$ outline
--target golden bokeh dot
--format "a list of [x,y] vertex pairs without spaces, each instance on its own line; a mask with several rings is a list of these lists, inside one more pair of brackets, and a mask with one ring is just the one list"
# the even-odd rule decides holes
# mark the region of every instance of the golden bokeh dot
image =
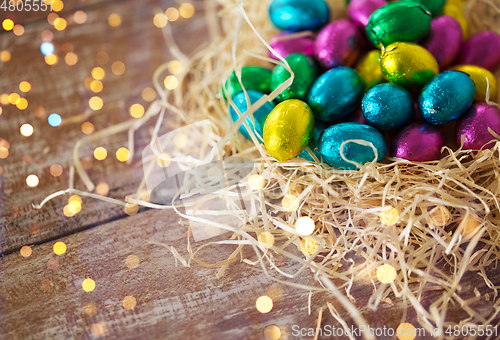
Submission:
[[128,149],[124,147],[120,147],[116,152],[116,157],[120,162],[124,162],[128,160],[130,155],[130,153]]
[[164,84],[166,88],[170,90],[174,90],[178,85],[178,81],[176,77],[174,76],[167,76],[164,81]]
[[81,128],[82,132],[87,135],[92,134],[94,131],[94,125],[90,122],[84,122],[83,124],[82,122]]
[[478,230],[481,223],[475,218],[471,217],[467,217],[460,223],[464,225],[463,226],[462,232],[463,236],[467,236],[473,234]]
[[4,159],[7,158],[9,154],[9,150],[5,147],[4,146],[0,146],[0,159]]
[[79,201],[70,201],[68,204],[69,208],[73,214],[76,214],[80,212],[82,207],[82,203]]
[[111,71],[112,69],[113,74],[118,75],[122,75],[125,71],[125,65],[123,62],[119,61],[114,61],[111,66]]
[[149,87],[146,87],[142,92],[142,97],[145,101],[149,102],[153,101],[156,97],[156,92],[153,88]]
[[68,199],[68,203],[71,204],[73,202],[79,202],[81,205],[82,201],[82,198],[78,195],[73,195]]
[[100,110],[103,106],[103,101],[100,97],[96,96],[92,97],[91,97],[89,101],[89,106],[92,110],[96,111]]
[[113,13],[108,16],[108,24],[112,27],[117,27],[121,25],[122,19],[120,15],[116,13]]
[[130,114],[133,118],[139,118],[143,116],[145,112],[145,111],[144,107],[140,104],[138,104],[136,103],[131,106],[129,110]]
[[91,83],[95,80],[91,77],[86,77],[84,80],[84,87],[89,90],[90,90],[90,87]]
[[444,226],[448,224],[451,218],[450,212],[449,211],[446,207],[442,206],[436,206],[430,211],[429,216],[431,221],[434,226],[438,226],[440,227]]
[[79,10],[74,13],[74,21],[78,24],[82,24],[86,22],[87,20],[87,16],[86,12],[82,11],[83,10]]
[[134,269],[138,267],[140,263],[140,261],[139,257],[133,254],[128,256],[127,257],[125,261],[126,266],[131,269]]
[[64,3],[60,0],[52,0],[52,10],[54,10],[56,12],[60,12],[64,7]]
[[267,313],[271,311],[273,307],[273,302],[271,298],[267,296],[260,296],[256,301],[256,306],[257,310],[261,313]]
[[83,168],[83,169],[87,170],[93,167],[93,162],[92,158],[88,157],[83,157],[80,161]]
[[33,126],[27,123],[24,123],[20,128],[20,132],[22,136],[28,137],[32,135],[34,131],[34,130]]
[[384,209],[380,212],[379,216],[382,223],[387,226],[395,224],[398,220],[399,218],[399,214],[397,209],[391,206],[387,206],[383,208]]
[[42,39],[44,42],[48,42],[52,41],[52,40],[54,36],[52,31],[48,30],[43,30],[41,34]]
[[173,140],[176,147],[180,149],[185,148],[188,142],[188,137],[183,133],[178,133],[174,136]]
[[177,74],[182,71],[183,66],[181,62],[177,60],[173,60],[168,63],[168,70],[173,74]]
[[27,154],[23,155],[21,159],[24,164],[29,165],[33,162],[33,158],[30,154]]
[[314,222],[311,218],[307,216],[303,216],[298,219],[295,226],[297,231],[300,235],[305,236],[311,235],[314,231],[315,227],[315,223]]
[[139,199],[143,200],[144,201],[148,202],[150,201],[150,197],[149,193],[147,189],[142,189],[140,193],[140,195]]
[[8,98],[9,98],[9,100],[10,104],[15,105],[16,105],[20,98],[19,94],[15,93],[11,93]]
[[0,106],[0,116],[3,112],[3,110]]
[[397,338],[400,340],[411,340],[415,339],[416,335],[416,330],[414,326],[410,323],[403,323],[398,326],[398,327],[396,331]]
[[72,43],[68,42],[67,42],[63,44],[61,48],[64,53],[69,53],[74,51],[74,45]]
[[56,65],[58,61],[58,59],[57,55],[53,54],[47,54],[44,58],[45,62],[49,65]]
[[94,151],[94,155],[95,159],[100,160],[100,161],[106,159],[107,155],[107,150],[103,147],[97,147]]
[[182,16],[184,18],[189,18],[193,17],[195,13],[195,9],[193,5],[189,3],[182,3],[179,8],[180,16]]
[[266,340],[279,340],[281,333],[280,329],[277,326],[273,325],[269,325],[271,326],[267,326],[264,331],[264,336]]
[[157,165],[163,168],[167,167],[170,165],[171,161],[171,159],[169,155],[165,153],[161,153],[156,159],[157,163]]
[[284,196],[281,203],[282,203],[282,207],[287,211],[294,211],[298,209],[298,203],[297,197],[291,194],[289,194]]
[[105,182],[101,182],[96,185],[96,189],[95,189],[97,194],[104,196],[108,195],[109,191],[109,185]]
[[47,292],[51,290],[53,286],[53,283],[48,279],[46,279],[41,282],[40,286],[43,291]]
[[166,10],[165,15],[169,21],[173,22],[177,20],[178,20],[179,16],[179,12],[176,8],[172,7],[171,7]]
[[248,180],[248,185],[250,189],[255,190],[260,190],[264,188],[266,184],[265,180],[259,175],[255,174],[253,175],[251,175]]
[[76,210],[73,206],[69,205],[65,205],[63,209],[63,214],[67,217],[71,217],[75,215],[76,214]]
[[60,17],[59,16],[57,13],[51,12],[53,13],[51,13],[47,16],[47,20],[50,25],[54,25],[55,20]]
[[108,328],[106,324],[102,322],[98,322],[100,323],[96,323],[91,326],[91,334],[96,337],[104,336],[107,332]]
[[14,26],[14,22],[10,19],[4,19],[2,23],[2,27],[7,31],[8,31],[12,30]]
[[30,256],[31,256],[32,252],[32,248],[30,246],[26,245],[20,249],[20,254],[21,256],[26,258]]
[[56,242],[53,246],[53,250],[56,255],[62,255],[66,252],[67,248],[66,244],[64,242],[58,241],[60,242]]
[[94,67],[91,71],[91,73],[92,77],[96,80],[102,80],[105,76],[105,70],[100,67]]
[[274,237],[271,233],[267,232],[261,232],[263,233],[259,234],[258,239],[259,245],[265,248],[269,248],[273,246],[274,244]]
[[9,51],[5,50],[4,50],[0,52],[0,60],[5,63],[9,62],[11,59],[11,53]]
[[10,103],[9,98],[9,94],[4,93],[0,95],[0,104],[5,105],[9,105]]
[[168,22],[167,17],[162,13],[157,13],[153,18],[153,22],[156,28],[162,28],[166,26]]
[[23,26],[19,24],[16,24],[13,28],[13,33],[17,36],[22,36],[24,34],[25,30]]
[[397,275],[396,271],[393,266],[389,265],[381,265],[381,266],[377,268],[377,272],[376,273],[377,277],[380,282],[388,284],[393,282],[396,279]]
[[39,179],[36,175],[32,174],[28,176],[27,176],[26,180],[26,184],[30,187],[36,187],[39,183]]
[[300,243],[300,249],[303,254],[307,255],[311,255],[318,250],[318,242],[313,237],[309,236],[308,236],[304,238],[303,238]]
[[59,267],[60,263],[58,258],[54,257],[55,258],[50,258],[47,262],[47,268],[52,271],[57,269]]
[[109,61],[109,54],[104,51],[99,51],[96,55],[96,60],[99,64],[104,65],[108,63]]
[[94,316],[97,312],[97,308],[95,302],[91,301],[90,302],[86,302],[84,305],[84,314],[88,316]]
[[54,20],[54,26],[56,30],[61,31],[67,28],[67,23],[65,19],[59,17]]
[[25,81],[21,81],[19,85],[19,87],[20,91],[25,93],[30,91],[31,89],[31,84],[29,82]]
[[87,292],[90,292],[94,290],[96,285],[94,280],[90,278],[86,278],[88,279],[83,280],[82,285],[83,290]]
[[46,114],[46,111],[44,107],[39,105],[35,105],[34,109],[33,107],[33,112],[36,118],[45,118]]
[[21,98],[17,101],[16,106],[19,110],[24,110],[28,107],[28,103],[27,99],[23,98]]
[[122,302],[123,307],[128,310],[129,310],[133,309],[136,305],[136,299],[132,296],[125,296]]
[[74,66],[78,61],[78,56],[74,52],[70,52],[66,54],[64,59],[66,64],[69,66]]
[[58,177],[62,175],[63,171],[63,167],[59,164],[53,164],[49,169],[50,174],[55,177]]
[[93,92],[98,93],[102,91],[103,89],[103,85],[101,81],[97,80],[93,80],[90,85],[90,88]]

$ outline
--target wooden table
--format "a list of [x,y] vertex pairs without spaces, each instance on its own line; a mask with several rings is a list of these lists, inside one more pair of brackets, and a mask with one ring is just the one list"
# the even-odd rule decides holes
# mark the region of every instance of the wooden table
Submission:
[[[233,263],[221,279],[214,278],[218,268],[205,268],[194,263],[188,268],[178,265],[169,249],[153,243],[174,245],[182,257],[188,258],[186,231],[173,212],[141,209],[137,215],[127,216],[121,206],[84,197],[81,212],[70,218],[62,213],[69,195],[57,197],[39,211],[32,208],[51,192],[67,189],[74,143],[85,136],[80,128],[83,121],[91,121],[96,131],[129,118],[128,108],[133,104],[149,105],[141,96],[142,89],[152,86],[151,78],[155,69],[162,63],[171,59],[160,30],[152,24],[154,14],[171,6],[178,7],[177,2],[147,0],[135,1],[67,0],[58,15],[67,19],[68,27],[58,32],[47,20],[48,12],[14,12],[16,20],[26,30],[21,37],[5,31],[0,32],[0,49],[11,52],[11,60],[0,64],[0,93],[17,93],[28,100],[29,106],[22,111],[14,105],[1,105],[0,137],[10,143],[8,158],[0,160],[0,253],[0,338],[6,339],[263,339],[266,326],[275,325],[281,330],[281,339],[313,339],[307,335],[296,335],[292,327],[315,328],[320,307],[324,309],[322,325],[341,326],[326,310],[326,302],[334,304],[349,323],[353,321],[330,293],[313,293],[311,299],[312,313],[308,314],[309,292],[279,284],[264,275],[261,269],[238,262]],[[120,163],[114,155],[117,148],[126,146],[127,134],[123,133],[103,142],[109,156],[103,161],[93,160],[93,166],[88,171],[91,179],[109,184],[109,197],[120,199],[134,192],[142,176],[142,167]],[[370,282],[358,282],[351,294],[363,297],[355,302],[371,327],[396,327],[402,322],[403,306],[384,303],[376,312],[363,307],[374,288]],[[186,53],[208,42],[207,32],[203,19],[204,3],[196,2],[196,17],[170,23],[176,39]],[[43,30],[51,30],[59,61],[55,66],[47,65],[40,50]],[[101,93],[95,94],[83,84],[94,67],[102,67],[106,73]],[[487,291],[484,281],[471,273],[463,283],[463,299],[471,297],[475,286],[483,293]],[[105,107],[80,122],[67,121],[69,117],[89,112],[89,98],[99,95]],[[222,260],[234,250],[234,246],[224,246],[215,251],[206,250],[203,255],[207,262]],[[273,311],[263,314],[256,310],[255,301],[260,295],[270,295],[274,301]],[[137,149],[144,147],[150,137],[151,124],[137,133]],[[65,64],[63,46],[67,53],[70,42],[79,60],[73,67]],[[114,75],[110,67],[114,61],[123,61],[127,70],[121,75]],[[54,128],[48,124],[47,115],[58,112],[64,123]],[[450,319],[457,321],[466,316],[459,306],[450,306]],[[34,127],[34,134],[25,138],[18,130],[26,122]],[[97,285],[92,292],[82,290],[82,281],[91,277]],[[64,242],[68,248],[63,255],[57,256],[52,249],[56,242]],[[114,12],[123,18],[119,27],[110,27],[108,18]],[[86,23],[75,24],[73,14],[78,10],[87,13]],[[80,157],[92,157],[96,144],[91,144],[80,150]],[[27,186],[26,179],[30,173],[38,176],[40,183],[34,188]],[[54,164],[60,164],[64,170],[61,176],[53,177],[48,169]],[[21,81],[29,81],[32,89],[24,95],[17,87]],[[492,310],[493,302],[482,299],[479,304],[486,314]],[[304,271],[299,282],[314,284],[312,273]],[[33,252],[28,258],[21,255],[20,249],[28,244]],[[282,260],[282,269],[293,271],[298,265]],[[415,312],[410,309],[405,319],[417,325]],[[107,52],[110,61],[95,59],[99,51]],[[492,270],[491,279],[498,285],[500,278],[498,271]],[[81,181],[76,177],[75,188],[85,190]],[[11,14],[0,12],[1,21]],[[127,308],[135,298],[136,305],[131,310]],[[425,298],[432,303],[432,293],[427,293]],[[136,155],[133,164],[138,164],[140,157]],[[431,339],[429,334],[416,339]],[[37,105],[46,109],[41,115]]]

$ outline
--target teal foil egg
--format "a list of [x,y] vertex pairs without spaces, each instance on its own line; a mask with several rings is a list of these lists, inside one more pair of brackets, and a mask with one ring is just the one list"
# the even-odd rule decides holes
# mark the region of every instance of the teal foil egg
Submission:
[[[274,103],[270,102],[266,102],[263,106],[253,113],[255,124],[255,129],[253,126],[251,116],[248,116],[245,120],[248,124],[252,131],[262,137],[264,124],[268,115],[275,107]],[[232,97],[232,101],[241,113],[244,114],[247,110],[247,101],[244,92],[240,92]],[[247,93],[251,104],[253,104],[261,98],[264,94],[260,92],[253,90],[248,90]],[[251,140],[250,134],[244,124],[240,124],[239,130],[247,139]],[[231,105],[230,110],[230,116],[235,123],[240,117],[234,108]]]
[[313,111],[316,118],[324,122],[333,122],[344,117],[352,112],[361,99],[363,94],[363,83],[360,77],[354,69],[346,66],[339,66],[328,71],[319,77],[313,85],[309,93],[308,99],[308,103]]
[[323,0],[273,0],[269,7],[269,14],[271,22],[279,29],[287,31],[296,32],[309,30],[313,31],[317,31],[329,21],[330,11],[327,3]]
[[364,97],[361,105],[364,118],[368,124],[380,130],[389,130],[401,127],[411,119],[413,112],[413,101],[410,92],[403,87],[399,85],[391,83],[383,83],[374,87],[367,92]]
[[[313,152],[319,160],[321,160],[321,156],[318,149],[319,143],[319,139],[321,134],[327,127],[327,125],[319,121],[316,121],[315,124],[308,146]],[[307,150],[303,150],[298,156],[304,158],[309,161],[312,162],[314,161]]]
[[361,140],[371,143],[377,149],[377,161],[379,162],[384,159],[387,149],[387,144],[381,133],[376,129],[368,125],[354,122],[347,122],[334,125],[326,129],[321,135],[319,141],[319,151],[325,162],[331,166],[341,169],[356,170],[356,165],[345,161],[341,156],[341,147],[344,142],[343,154],[347,160],[353,161],[362,165],[372,162],[375,158],[375,154],[372,147],[363,145],[353,142],[346,142],[352,140]]
[[435,125],[443,125],[459,117],[469,108],[473,101],[475,94],[475,85],[468,74],[458,71],[446,71],[441,73],[428,82],[422,90],[418,100],[419,111],[422,117],[428,122]]

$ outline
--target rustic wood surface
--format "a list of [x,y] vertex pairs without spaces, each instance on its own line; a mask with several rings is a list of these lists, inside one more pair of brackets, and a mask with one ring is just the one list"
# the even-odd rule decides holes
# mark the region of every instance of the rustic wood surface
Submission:
[[[60,16],[70,15],[77,10],[85,10],[89,18],[84,25],[70,24],[65,31],[56,31],[46,20],[47,13],[16,13],[16,22],[25,24],[25,34],[18,38],[11,32],[0,32],[0,50],[10,50],[13,59],[0,65],[0,93],[20,92],[17,85],[24,79],[32,84],[32,90],[23,96],[30,102],[27,110],[19,110],[13,105],[3,105],[0,120],[0,137],[10,142],[10,155],[0,162],[3,171],[0,175],[0,253],[0,339],[264,339],[264,329],[271,324],[280,327],[281,339],[312,339],[311,335],[293,336],[292,325],[307,329],[316,326],[319,309],[323,307],[322,325],[341,326],[326,310],[326,303],[331,302],[351,325],[351,319],[331,293],[313,293],[311,300],[311,315],[308,314],[309,292],[276,283],[262,273],[262,269],[238,262],[233,263],[221,279],[214,278],[219,268],[205,268],[193,262],[188,269],[176,261],[169,250],[154,243],[174,245],[184,259],[188,259],[186,231],[172,211],[141,210],[137,215],[127,216],[120,206],[84,198],[82,212],[70,218],[63,215],[68,195],[55,199],[41,210],[34,210],[30,204],[39,202],[49,193],[67,188],[74,143],[84,136],[78,123],[55,128],[48,125],[46,118],[36,118],[33,112],[34,105],[42,105],[48,113],[58,112],[64,119],[86,111],[89,97],[95,95],[82,84],[94,66],[100,66],[95,59],[97,52],[106,51],[111,60],[103,66],[107,74],[101,96],[106,106],[90,120],[98,130],[128,118],[128,108],[134,103],[147,104],[141,97],[141,90],[151,85],[152,73],[162,63],[171,59],[159,29],[153,26],[152,18],[156,10],[179,5],[172,1],[137,1],[67,0]],[[94,161],[89,173],[92,180],[108,182],[110,189],[109,196],[121,199],[134,191],[142,175],[141,167],[131,167],[117,161],[113,153],[126,143],[126,133],[104,143],[109,153],[105,161]],[[416,313],[411,308],[402,320],[405,306],[382,303],[376,312],[364,307],[373,289],[371,282],[356,282],[350,293],[357,298],[356,304],[371,327],[397,327],[403,320],[418,325]],[[189,52],[207,42],[207,33],[202,18],[203,6],[198,2],[196,18],[182,19],[171,25],[176,38],[183,50]],[[58,65],[47,66],[39,49],[42,40],[40,34],[44,29],[52,29],[59,57]],[[463,281],[460,295],[464,300],[473,297],[475,287],[483,294],[489,291],[483,279],[475,273],[469,273]],[[214,251],[208,249],[201,254],[209,264],[224,259],[234,250],[234,246],[224,246]],[[74,67],[66,65],[60,47],[70,41],[80,59]],[[271,312],[262,315],[255,307],[256,298],[266,294],[273,297],[274,306]],[[448,321],[458,321],[468,317],[457,304],[449,309]],[[126,72],[119,77],[111,73],[110,64],[117,60],[126,63]],[[118,13],[123,17],[121,26],[113,29],[106,23],[110,13]],[[474,305],[488,316],[494,305],[483,297]],[[28,122],[36,129],[32,137],[22,137],[18,127]],[[68,245],[66,253],[58,257],[51,249],[58,240]],[[40,185],[30,189],[24,181],[30,173],[40,177]],[[81,285],[85,278],[92,278],[97,285],[93,292],[84,292]],[[287,273],[298,269],[296,263],[282,259],[277,262]],[[61,164],[65,170],[60,177],[50,176],[49,167],[55,163]],[[137,134],[138,148],[147,144],[149,132],[147,128]],[[126,296],[134,296],[137,305],[129,311],[121,303]],[[305,272],[295,281],[315,285],[311,272]],[[126,258],[133,254],[141,261],[136,268],[128,268]],[[489,273],[493,284],[500,285],[500,272],[492,267]],[[29,244],[34,252],[27,258],[20,256],[19,248]],[[91,157],[95,144],[81,149],[80,157]],[[431,291],[424,293],[424,300],[429,306],[437,294]],[[22,157],[28,154],[34,158],[30,164],[23,162]],[[80,180],[75,181],[76,188],[84,189]],[[429,334],[416,339],[432,339]]]

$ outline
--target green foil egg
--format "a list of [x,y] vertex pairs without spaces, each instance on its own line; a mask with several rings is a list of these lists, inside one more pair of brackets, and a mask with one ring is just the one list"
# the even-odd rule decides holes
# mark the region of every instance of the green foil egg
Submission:
[[432,15],[421,4],[414,2],[392,2],[378,9],[372,14],[366,27],[367,36],[374,46],[379,47],[381,45],[386,46],[398,41],[414,41],[426,35],[430,29]]
[[[293,53],[286,57],[285,59],[294,73],[294,79],[292,84],[276,98],[277,103],[290,99],[294,99],[305,100],[311,87],[315,80],[318,74],[318,70],[313,59],[305,54],[297,53]],[[277,88],[290,77],[290,74],[283,65],[277,65],[272,72],[271,79],[270,92],[274,91]]]
[[308,144],[311,138],[314,127],[314,117],[311,109],[305,102],[295,99],[291,99],[282,102],[275,107],[268,116],[264,124],[263,137],[266,148],[270,155],[279,161],[284,161],[289,160],[299,155]]
[[358,73],[362,80],[364,85],[364,91],[366,92],[373,87],[377,85],[386,81],[383,75],[381,69],[380,64],[381,50],[372,50],[359,60],[355,67],[355,69]]
[[388,46],[382,53],[380,62],[382,73],[386,79],[391,82],[399,84],[411,90],[421,88],[431,79],[439,73],[439,67],[437,62],[433,55],[424,48],[416,44],[407,42],[397,42]]
[[433,16],[439,15],[438,14],[443,7],[446,2],[446,0],[404,0],[407,1],[412,1],[418,3],[419,3],[424,6],[427,10],[431,12]]
[[[267,94],[270,92],[271,75],[272,71],[264,67],[256,66],[244,66],[241,71],[241,79],[244,86],[246,90],[255,90],[262,93]],[[225,84],[227,95],[223,91],[225,100],[228,96],[232,98],[236,94],[242,91],[241,85],[239,82],[235,72],[233,72]]]

